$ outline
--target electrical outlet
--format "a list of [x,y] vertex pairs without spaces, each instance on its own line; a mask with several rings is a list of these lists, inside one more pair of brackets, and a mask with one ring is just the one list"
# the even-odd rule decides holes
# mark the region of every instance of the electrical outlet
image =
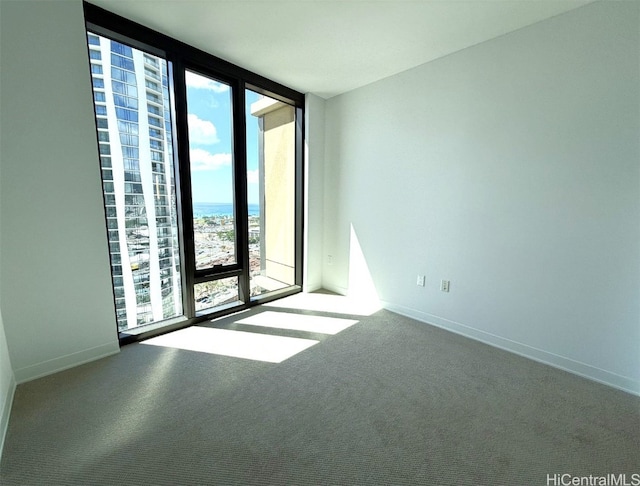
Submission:
[[425,285],[425,276],[423,275],[418,275],[417,278],[417,285],[420,286],[424,287]]
[[327,255],[327,265],[333,265],[333,256],[331,255]]
[[449,292],[450,288],[450,281],[448,280],[441,280],[441,283],[440,290],[444,292]]

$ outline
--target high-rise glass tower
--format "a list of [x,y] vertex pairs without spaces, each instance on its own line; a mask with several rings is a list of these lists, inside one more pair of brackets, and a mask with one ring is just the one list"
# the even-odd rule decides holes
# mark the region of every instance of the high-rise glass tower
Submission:
[[166,60],[99,35],[88,33],[88,39],[104,197],[118,329],[121,331],[182,315],[182,302],[180,278],[180,258],[172,145],[172,129]]

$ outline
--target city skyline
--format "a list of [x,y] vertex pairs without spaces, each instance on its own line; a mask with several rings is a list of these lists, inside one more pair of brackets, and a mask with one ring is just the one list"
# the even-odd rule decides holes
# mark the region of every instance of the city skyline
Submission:
[[[177,162],[174,156],[174,121],[169,78],[170,66],[166,59],[88,31],[87,36],[90,61],[114,296],[118,327],[121,331],[183,316],[182,271],[176,184]],[[233,147],[233,103],[231,86],[201,73],[185,70],[189,179],[191,186],[190,203],[193,221],[192,246],[195,270],[209,270],[247,264],[251,296],[293,284],[293,213],[294,107],[245,89],[246,174],[234,174]],[[196,310],[200,311],[240,300],[239,276],[233,275],[196,283],[192,287]],[[247,241],[249,260],[243,263],[238,243],[237,223],[239,198],[234,193],[234,177],[247,183],[248,227]]]
[[[185,77],[187,89],[187,102],[192,179],[192,199],[194,203],[230,203],[234,200],[232,178],[232,144],[230,87],[224,83],[188,70]],[[258,185],[258,120],[251,115],[251,104],[259,99],[260,95],[250,90],[245,90],[246,143],[247,153],[247,180],[248,202],[252,204],[260,204]]]

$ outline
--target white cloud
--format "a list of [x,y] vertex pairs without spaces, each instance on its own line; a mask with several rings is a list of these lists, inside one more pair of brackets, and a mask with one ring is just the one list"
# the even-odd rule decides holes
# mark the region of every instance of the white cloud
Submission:
[[208,78],[192,72],[186,71],[185,75],[185,79],[187,87],[198,89],[203,89],[210,90],[216,93],[222,93],[228,91],[229,86],[212,80]]
[[199,118],[193,114],[188,114],[189,141],[192,144],[211,145],[219,142],[216,128],[213,123]]
[[215,170],[221,167],[231,165],[232,157],[230,153],[220,153],[214,154],[202,149],[192,149],[190,153],[191,170],[196,171],[204,171]]
[[259,173],[258,169],[254,170],[249,170],[247,173],[247,180],[248,184],[258,184],[259,182]]

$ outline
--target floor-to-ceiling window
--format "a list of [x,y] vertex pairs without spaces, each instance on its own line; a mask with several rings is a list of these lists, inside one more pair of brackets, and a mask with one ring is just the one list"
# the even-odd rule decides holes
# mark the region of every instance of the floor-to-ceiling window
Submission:
[[166,60],[89,31],[87,37],[91,63],[91,69],[105,208],[118,329],[122,331],[181,316],[183,311],[178,234],[174,159],[172,155],[172,123]]
[[302,116],[303,96],[299,93],[86,3],[87,41],[93,89],[105,213],[118,330],[124,341],[146,336],[299,291],[301,287]]

